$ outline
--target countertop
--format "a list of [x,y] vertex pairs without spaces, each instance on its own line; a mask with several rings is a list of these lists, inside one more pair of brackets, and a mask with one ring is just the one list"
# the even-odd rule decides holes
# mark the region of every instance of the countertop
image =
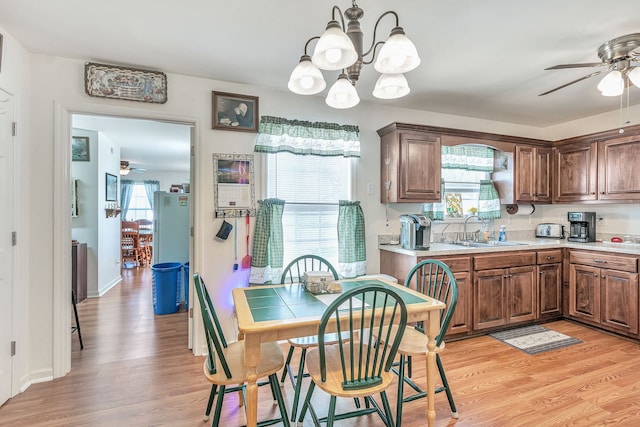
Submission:
[[564,248],[591,250],[623,254],[627,254],[640,256],[640,244],[603,242],[583,243],[569,242],[562,239],[535,239],[531,240],[511,241],[519,245],[509,246],[498,246],[476,247],[456,245],[449,243],[431,243],[428,250],[410,250],[402,248],[400,245],[380,244],[378,249],[396,253],[420,257],[431,256],[457,255],[496,252],[530,250]]

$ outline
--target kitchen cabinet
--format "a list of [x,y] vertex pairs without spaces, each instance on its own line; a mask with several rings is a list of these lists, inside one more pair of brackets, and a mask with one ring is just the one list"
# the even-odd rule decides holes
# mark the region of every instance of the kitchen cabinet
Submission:
[[407,203],[440,202],[441,198],[441,140],[438,134],[413,130],[401,130],[394,128],[387,133],[381,134],[380,154],[381,164],[381,203]]
[[474,330],[481,330],[536,320],[537,314],[538,288],[536,274],[536,252],[500,253],[474,256],[473,323]]
[[637,171],[640,160],[640,136],[627,136],[598,142],[598,200],[625,202],[640,200],[640,175]]
[[639,322],[638,270],[636,257],[589,251],[570,250],[569,306],[569,316],[577,320],[630,336],[637,337]]
[[563,313],[562,286],[562,262],[563,258],[561,249],[537,251],[537,267],[539,292],[538,313],[538,319],[548,320],[552,318],[560,317]]
[[567,202],[592,201],[597,199],[597,144],[594,142],[576,142],[560,146],[554,148],[554,170],[555,174],[553,198],[553,202]]
[[[458,286],[458,301],[447,334],[448,337],[453,336],[458,336],[470,333],[472,330],[472,303],[471,274],[470,270],[471,266],[471,259],[467,256],[441,256],[436,258],[446,264],[452,270]],[[380,252],[380,269],[381,273],[390,275],[398,279],[399,284],[403,284],[406,277],[411,268],[419,262],[425,259],[430,259],[434,257],[423,256],[419,257],[382,250]]]
[[551,177],[552,151],[551,147],[539,147],[533,146],[517,145],[515,148],[515,164],[516,164],[514,177],[515,197],[517,202],[530,203],[551,203],[552,199],[551,184]]

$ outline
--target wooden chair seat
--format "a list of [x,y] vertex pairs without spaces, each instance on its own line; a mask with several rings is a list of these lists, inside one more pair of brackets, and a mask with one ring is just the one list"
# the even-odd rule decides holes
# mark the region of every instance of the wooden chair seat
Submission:
[[[406,326],[404,333],[403,338],[398,348],[398,354],[409,356],[416,356],[427,355],[427,347],[428,339],[426,335],[412,326]],[[443,352],[446,343],[443,340],[440,345],[435,349],[436,353]]]
[[[204,365],[204,371],[205,375],[210,382],[220,385],[227,385],[242,384],[246,382],[246,375],[247,369],[244,360],[244,353],[245,345],[244,341],[240,341],[233,343],[229,343],[227,348],[223,349],[223,353],[231,372],[231,377],[227,377],[222,369],[212,374],[206,358]],[[261,361],[257,368],[257,373],[258,377],[266,377],[279,371],[284,366],[284,356],[280,345],[276,342],[261,344]],[[216,362],[220,363],[219,358]]]
[[[305,348],[307,349],[319,346],[318,345],[318,336],[305,336],[307,337],[296,338],[287,340],[290,345],[300,348]],[[333,344],[338,341],[338,335],[334,333],[325,335],[325,344]]]

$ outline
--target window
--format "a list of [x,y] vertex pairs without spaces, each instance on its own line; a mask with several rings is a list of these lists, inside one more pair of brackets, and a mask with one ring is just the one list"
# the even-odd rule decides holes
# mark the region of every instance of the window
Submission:
[[153,220],[153,212],[146,193],[145,186],[143,183],[134,183],[133,187],[131,199],[127,212],[127,220],[132,221],[143,219]]
[[352,159],[336,156],[331,157],[294,155],[286,152],[267,155],[267,197],[285,200],[283,215],[284,266],[299,255],[312,254],[322,256],[333,265],[338,265],[338,245],[337,232],[338,204],[339,200],[350,200],[352,191]]
[[472,171],[461,169],[442,169],[441,172],[444,183],[444,191],[445,195],[449,193],[460,194],[462,199],[463,215],[469,215],[478,212],[480,186],[480,181],[490,179],[491,176],[489,172],[477,171]]

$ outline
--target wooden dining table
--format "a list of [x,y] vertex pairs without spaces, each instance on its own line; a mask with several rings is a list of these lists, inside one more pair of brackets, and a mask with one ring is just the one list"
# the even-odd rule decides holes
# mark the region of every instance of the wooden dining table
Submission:
[[[247,427],[255,427],[257,423],[257,403],[258,399],[257,368],[260,362],[260,344],[264,342],[272,342],[318,334],[320,319],[331,299],[331,295],[313,295],[298,284],[289,284],[236,288],[232,291],[238,323],[239,333],[245,339],[245,363],[247,367],[246,408]],[[428,425],[433,426],[436,418],[434,401],[436,378],[438,374],[436,365],[435,340],[440,328],[439,314],[445,307],[444,303],[405,287],[382,279],[357,279],[339,280],[344,291],[360,286],[378,284],[392,288],[398,292],[406,305],[408,314],[408,322],[424,321],[425,328],[428,338],[426,365],[427,377],[427,408],[426,413]]]

